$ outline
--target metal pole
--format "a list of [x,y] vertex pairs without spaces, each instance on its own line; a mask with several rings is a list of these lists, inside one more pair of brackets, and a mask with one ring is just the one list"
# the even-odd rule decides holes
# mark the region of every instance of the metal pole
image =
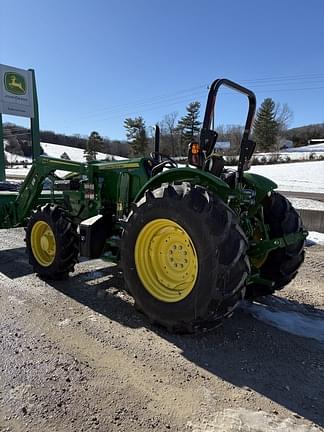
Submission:
[[4,147],[3,132],[2,115],[0,112],[0,181],[4,181],[6,180],[5,167],[5,158]]
[[32,80],[33,94],[34,116],[31,120],[31,128],[32,144],[32,148],[33,162],[39,155],[40,157],[40,141],[39,120],[38,103],[35,77],[35,73],[33,69],[29,69],[32,73]]

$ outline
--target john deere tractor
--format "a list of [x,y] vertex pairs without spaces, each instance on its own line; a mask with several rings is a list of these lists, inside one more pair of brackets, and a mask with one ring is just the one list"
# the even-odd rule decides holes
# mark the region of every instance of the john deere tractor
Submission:
[[[64,278],[72,271],[80,255],[90,258],[104,257],[120,263],[124,276],[126,289],[134,298],[136,308],[146,315],[150,321],[163,326],[171,331],[188,332],[215,327],[223,318],[231,315],[235,308],[244,297],[252,298],[270,294],[288,284],[295,276],[304,258],[304,241],[307,234],[297,213],[287,199],[275,191],[277,185],[269,179],[247,172],[255,146],[249,138],[257,101],[253,92],[227,79],[217,79],[211,84],[199,142],[190,143],[187,166],[179,167],[171,157],[160,155],[157,133],[155,152],[149,157],[114,162],[98,161],[81,163],[42,156],[37,157],[19,192],[3,193],[1,197],[0,214],[1,227],[26,226],[26,244],[29,260],[35,271],[43,278],[56,279]],[[218,133],[212,128],[216,97],[222,85],[247,96],[249,107],[236,170],[225,169],[223,158],[214,153]],[[43,191],[44,179],[50,179],[51,189],[48,193]],[[70,173],[63,179],[58,177],[58,169]]]

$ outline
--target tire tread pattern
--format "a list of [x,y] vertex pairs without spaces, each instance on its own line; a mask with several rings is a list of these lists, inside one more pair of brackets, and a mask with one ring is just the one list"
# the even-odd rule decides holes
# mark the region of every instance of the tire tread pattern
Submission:
[[[78,262],[79,246],[79,237],[77,233],[76,226],[66,213],[64,209],[56,205],[49,203],[43,206],[39,206],[33,211],[25,229],[26,233],[26,251],[29,257],[29,262],[33,267],[35,272],[44,279],[59,280],[64,279],[68,277],[69,273],[74,271],[74,265]],[[47,267],[42,266],[34,257],[31,246],[31,233],[33,225],[40,220],[45,221],[52,229],[55,236],[57,253],[53,263]]]
[[[187,182],[171,184],[163,184],[158,188],[152,191],[147,191],[140,201],[133,205],[122,236],[121,249],[121,265],[123,269],[126,289],[135,299],[136,309],[141,311],[148,317],[149,321],[166,327],[170,332],[187,333],[211,329],[217,326],[224,317],[231,315],[238,303],[244,298],[245,290],[245,281],[250,272],[249,260],[246,254],[248,244],[245,236],[239,225],[239,219],[231,209],[219,198],[201,186],[194,186]],[[209,268],[209,280],[212,285],[207,307],[202,310],[197,307],[190,317],[182,315],[180,309],[178,314],[174,313],[169,316],[160,312],[158,307],[150,308],[143,299],[138,284],[140,284],[132,257],[133,249],[139,229],[146,223],[146,213],[154,210],[158,212],[159,217],[164,217],[165,211],[169,210],[169,217],[182,225],[183,211],[197,219],[208,233],[206,240],[211,244],[206,248],[207,256],[199,259],[210,260],[215,263],[214,268]],[[212,259],[208,254],[213,254]]]
[[[260,269],[260,276],[274,282],[273,288],[257,284],[247,285],[247,297],[251,299],[272,294],[277,290],[283,289],[297,274],[299,268],[304,260],[304,247],[305,241],[301,240],[291,245],[271,251],[268,256],[265,262]],[[292,205],[284,196],[277,192],[273,192],[264,205],[264,212],[265,222],[269,227],[269,232],[270,238],[281,237],[293,233],[303,233],[304,227],[301,218]]]

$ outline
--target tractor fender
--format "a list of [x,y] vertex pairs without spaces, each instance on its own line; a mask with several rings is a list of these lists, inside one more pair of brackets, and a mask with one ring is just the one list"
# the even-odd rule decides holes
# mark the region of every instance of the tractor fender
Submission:
[[232,194],[233,190],[222,180],[207,172],[193,168],[187,167],[179,168],[169,169],[158,174],[150,179],[138,192],[134,200],[135,203],[142,198],[146,190],[153,189],[160,186],[163,183],[183,182],[186,181],[191,183],[191,184],[203,186],[207,189],[213,192],[221,199],[225,202],[227,202],[228,196]]
[[249,188],[253,188],[256,192],[256,200],[259,204],[266,197],[268,193],[277,188],[278,186],[276,183],[269,179],[263,176],[256,174],[252,173],[244,172],[243,176],[244,180],[244,182]]

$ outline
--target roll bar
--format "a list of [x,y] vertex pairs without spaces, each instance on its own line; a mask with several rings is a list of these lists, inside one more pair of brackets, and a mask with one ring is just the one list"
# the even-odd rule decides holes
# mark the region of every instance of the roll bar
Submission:
[[[224,78],[222,79],[217,79],[211,84],[208,96],[202,130],[201,128],[200,145],[202,150],[208,157],[212,152],[217,139],[217,132],[210,129],[212,121],[218,90],[223,85],[241,93],[248,97],[249,104],[247,117],[240,147],[240,151],[238,173],[239,180],[241,179],[243,170],[243,164],[247,159],[251,157],[255,146],[250,145],[249,138],[256,109],[256,98],[254,93],[250,90],[230,80]],[[252,146],[253,149],[251,153]]]
[[[242,139],[242,143],[246,142],[249,136],[256,108],[256,98],[254,93],[250,90],[230,80],[222,78],[224,79],[217,79],[211,84],[208,96],[205,113],[203,124],[202,131],[210,130],[217,95],[219,88],[223,85],[244,94],[248,97],[249,103],[249,107],[243,135]],[[201,142],[202,149],[206,151],[207,155],[212,151],[212,147],[211,149],[206,148],[206,144],[209,143]]]

